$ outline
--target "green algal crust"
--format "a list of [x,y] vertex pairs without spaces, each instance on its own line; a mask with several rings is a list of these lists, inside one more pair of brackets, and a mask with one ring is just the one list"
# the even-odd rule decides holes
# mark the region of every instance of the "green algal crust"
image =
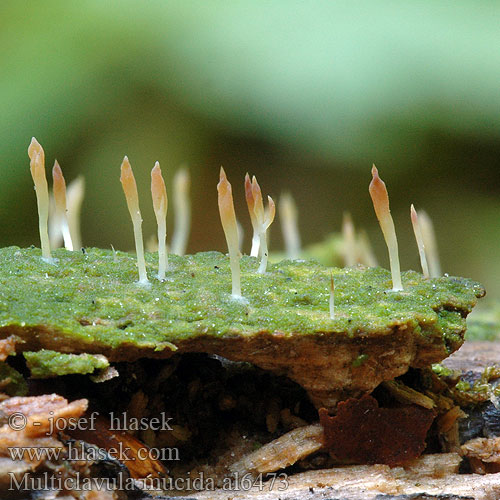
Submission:
[[0,362],[0,392],[8,394],[10,396],[25,396],[28,392],[27,388],[27,384],[23,377],[20,373],[5,362]]
[[[142,357],[169,357],[175,352],[210,352],[287,374],[324,402],[323,393],[335,394],[367,391],[382,380],[389,380],[413,366],[417,367],[440,361],[461,345],[466,326],[465,318],[484,291],[479,284],[468,279],[449,277],[427,280],[413,270],[403,273],[404,292],[392,292],[390,272],[380,268],[327,268],[313,261],[285,261],[269,266],[266,275],[257,274],[258,259],[243,256],[241,260],[243,301],[231,297],[231,279],[228,257],[215,251],[180,257],[172,254],[164,283],[157,280],[157,254],[146,255],[150,286],[138,284],[135,257],[126,253],[89,248],[84,252],[54,251],[55,263],[43,262],[39,249],[10,247],[0,250],[0,338],[14,334],[22,339],[16,350],[29,351],[51,350],[66,354],[102,354],[112,361],[132,360]],[[330,272],[335,279],[335,319],[330,320],[329,309]],[[38,356],[30,354],[30,361],[34,367]],[[50,375],[50,362],[45,364],[46,375]]]
[[72,374],[91,374],[96,370],[106,369],[109,365],[108,359],[101,355],[93,355],[85,353],[79,354],[63,354],[56,351],[48,350],[43,349],[37,352],[27,352],[23,353],[33,378],[47,378],[57,376]]

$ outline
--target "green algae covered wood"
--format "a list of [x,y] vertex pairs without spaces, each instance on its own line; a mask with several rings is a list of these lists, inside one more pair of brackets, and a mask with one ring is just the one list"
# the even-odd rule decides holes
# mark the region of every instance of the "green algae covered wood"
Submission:
[[[126,253],[88,248],[83,252],[54,251],[55,263],[43,262],[39,249],[10,247],[0,250],[0,336],[15,334],[21,339],[16,350],[30,351],[31,364],[36,363],[36,351],[47,349],[63,353],[103,354],[111,361],[136,359],[142,357],[168,357],[178,350],[216,353],[232,359],[252,362],[264,368],[283,372],[304,385],[316,399],[325,399],[325,394],[356,393],[404,372],[411,366],[421,366],[440,361],[461,345],[466,326],[465,318],[485,290],[477,283],[468,279],[448,277],[426,280],[418,273],[411,271],[403,273],[404,292],[392,292],[390,272],[380,268],[328,268],[311,261],[284,261],[269,266],[266,275],[257,274],[258,260],[250,257],[241,258],[243,301],[231,297],[231,280],[228,257],[215,251],[180,257],[172,254],[164,282],[157,281],[157,255],[146,255],[150,285],[138,284],[135,257]],[[328,307],[330,272],[335,278],[335,319],[330,320]],[[44,364],[45,373],[50,374],[50,361]],[[365,360],[362,364],[355,362],[360,356]],[[358,383],[364,377],[373,380]]]
[[96,370],[102,370],[109,367],[109,362],[103,355],[92,355],[87,353],[77,354],[63,354],[56,351],[43,349],[35,352],[25,352],[23,353],[33,378],[47,378],[71,374],[91,374]]

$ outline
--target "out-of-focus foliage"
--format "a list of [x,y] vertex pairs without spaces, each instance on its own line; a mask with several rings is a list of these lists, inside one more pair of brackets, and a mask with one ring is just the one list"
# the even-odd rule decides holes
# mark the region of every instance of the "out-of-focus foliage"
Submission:
[[[180,162],[189,164],[193,177],[193,233],[189,250],[225,247],[217,214],[215,185],[220,164],[224,165],[234,189],[238,215],[246,230],[245,246],[249,245],[250,227],[243,199],[243,176],[246,170],[257,175],[264,192],[277,197],[284,188],[292,191],[299,206],[304,241],[311,242],[339,228],[343,210],[351,210],[355,223],[366,227],[383,265],[388,263],[367,192],[371,162],[375,162],[388,185],[401,246],[402,268],[418,268],[418,258],[409,223],[409,203],[426,209],[434,218],[445,271],[481,279],[491,293],[500,293],[500,168],[500,4],[493,2],[420,2],[242,1],[56,1],[32,2],[7,0],[0,3],[0,244],[38,244],[35,202],[25,151],[33,134],[45,146],[48,168],[57,157],[69,181],[81,172],[85,176],[88,194],[84,204],[84,243],[94,245],[132,248],[131,230],[118,179],[120,162],[125,153],[130,157],[141,193],[146,235],[155,230],[148,192],[150,167],[159,159],[169,181]],[[277,248],[282,244],[275,225],[271,244]]]

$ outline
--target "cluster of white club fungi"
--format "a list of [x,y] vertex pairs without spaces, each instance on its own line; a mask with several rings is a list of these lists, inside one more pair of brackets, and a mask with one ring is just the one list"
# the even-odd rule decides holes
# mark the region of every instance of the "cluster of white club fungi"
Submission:
[[[268,195],[268,206],[264,207],[261,189],[256,179],[246,174],[244,183],[245,195],[253,230],[252,245],[250,255],[256,257],[260,255],[260,264],[256,272],[266,274],[268,258],[267,231],[275,218],[276,209],[273,199]],[[239,225],[235,213],[231,186],[222,167],[217,187],[220,218],[227,243],[232,277],[232,294],[236,299],[241,297]],[[400,268],[397,241],[394,224],[390,211],[388,194],[385,184],[379,176],[377,168],[373,166],[369,192],[388,249],[393,291],[403,291]],[[80,180],[80,189],[67,196],[65,180],[60,166],[56,160],[52,171],[54,208],[51,215],[63,240],[65,248],[71,251],[76,247],[74,240],[80,238],[75,229],[80,224],[68,217],[68,205],[74,204],[78,213],[82,197],[83,184]],[[33,138],[29,146],[30,168],[36,190],[42,257],[48,261],[52,260],[49,233],[49,192],[45,172],[45,155],[42,146]],[[121,182],[133,225],[140,284],[149,283],[145,262],[141,212],[136,182],[129,159],[125,156],[121,165]],[[157,161],[151,172],[151,191],[153,207],[157,223],[158,267],[158,280],[164,280],[168,265],[168,256],[166,240],[167,232],[166,221],[168,205],[167,191],[160,166]],[[412,203],[410,210],[412,224],[418,248],[424,278],[441,276],[432,222],[426,213],[422,211],[418,215]],[[174,178],[174,197],[176,228],[172,239],[171,252],[180,255],[184,254],[190,226],[190,213],[188,197],[189,183],[187,171],[183,168]],[[377,265],[366,234],[361,231],[357,237],[350,215],[345,213],[342,227],[344,262],[349,266],[361,261],[370,266]],[[294,259],[300,257],[300,240],[297,221],[297,211],[291,195],[286,194],[281,197],[279,204],[283,234],[288,257]],[[334,319],[334,282],[332,274],[330,282],[330,317]]]

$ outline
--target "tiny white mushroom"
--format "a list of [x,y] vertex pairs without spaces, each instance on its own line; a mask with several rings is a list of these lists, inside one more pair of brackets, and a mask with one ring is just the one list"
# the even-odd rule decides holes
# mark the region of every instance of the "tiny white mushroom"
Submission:
[[45,173],[45,157],[43,148],[33,136],[28,149],[28,154],[30,158],[30,170],[34,183],[36,192],[39,221],[39,231],[43,258],[48,261],[52,260],[49,241],[48,228],[49,199],[48,186]]
[[252,243],[251,249],[250,256],[257,257],[259,253],[260,243],[259,225],[255,215],[254,209],[255,203],[253,196],[252,183],[248,173],[246,173],[245,178],[245,195],[248,208],[253,230]]
[[53,188],[56,210],[56,218],[60,223],[60,230],[62,234],[65,248],[71,251],[73,250],[73,244],[70,232],[67,214],[66,185],[62,170],[57,160],[56,159],[52,170],[53,182]]
[[266,272],[268,259],[267,234],[266,235],[267,230],[274,220],[275,214],[276,213],[275,204],[272,198],[268,195],[268,207],[267,212],[264,208],[261,190],[255,176],[253,176],[252,181],[253,212],[255,217],[259,235],[261,260],[258,273],[262,274]]
[[232,296],[236,298],[241,298],[240,270],[239,261],[239,242],[238,231],[233,201],[231,185],[227,179],[224,169],[221,166],[220,173],[220,179],[217,186],[218,196],[218,204],[221,221],[226,239],[229,254],[232,279]]
[[427,259],[429,268],[429,273],[431,278],[439,277],[442,275],[439,254],[437,246],[435,230],[431,219],[425,211],[421,210],[419,212],[419,222],[421,226],[423,240]]
[[298,225],[298,211],[294,199],[290,193],[284,193],[280,196],[279,205],[279,215],[287,258],[296,260],[300,257],[301,247],[300,235]]
[[158,279],[163,280],[165,277],[165,272],[168,267],[168,257],[166,247],[166,220],[168,205],[168,200],[165,183],[162,174],[160,166],[157,161],[151,172],[151,190],[154,210],[157,222],[158,246],[158,257],[159,261],[158,270]]
[[142,232],[142,219],[139,207],[138,193],[135,178],[127,156],[125,156],[121,166],[121,174],[120,179],[126,199],[129,212],[132,220],[133,226],[139,275],[139,283],[144,284],[148,284],[144,253],[144,246]]
[[369,239],[367,234],[365,230],[361,229],[358,234],[357,243],[359,262],[364,265],[368,267],[376,267],[378,264]]
[[74,248],[78,249],[82,247],[82,242],[80,224],[80,215],[85,189],[85,184],[83,176],[79,176],[68,184],[67,191],[67,203],[68,213],[67,211],[69,229]]
[[376,215],[383,233],[386,244],[388,248],[393,287],[394,292],[403,290],[401,278],[397,239],[393,220],[390,213],[388,193],[385,184],[379,177],[377,168],[373,164],[372,171],[372,180],[369,186],[369,190],[373,203]]
[[356,265],[358,262],[358,251],[357,247],[355,230],[350,213],[345,211],[343,215],[342,228],[342,249],[344,264],[344,266],[349,267]]
[[429,278],[429,270],[426,257],[425,248],[421,227],[418,215],[415,209],[413,204],[411,204],[410,212],[412,224],[418,248],[421,265],[423,274],[425,278]]
[[178,255],[184,255],[186,250],[190,229],[190,221],[191,217],[190,212],[189,192],[190,184],[190,180],[189,171],[185,168],[180,168],[173,177],[173,189],[174,221],[174,230],[171,243],[171,253]]

